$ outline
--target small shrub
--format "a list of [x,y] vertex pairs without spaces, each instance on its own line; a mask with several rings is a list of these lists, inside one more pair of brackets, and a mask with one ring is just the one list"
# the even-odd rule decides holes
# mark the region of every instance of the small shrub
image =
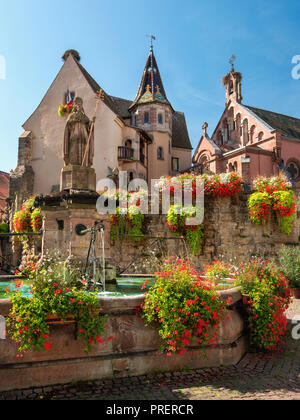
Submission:
[[290,288],[300,288],[300,247],[282,247],[279,251],[279,259],[281,266],[282,271],[285,276],[289,280]]

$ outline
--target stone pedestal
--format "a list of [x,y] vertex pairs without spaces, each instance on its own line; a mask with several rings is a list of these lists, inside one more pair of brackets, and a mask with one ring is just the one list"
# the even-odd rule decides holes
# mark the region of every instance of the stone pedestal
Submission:
[[63,168],[61,173],[61,177],[60,190],[70,190],[81,191],[79,190],[88,191],[96,191],[96,174],[94,169],[90,167],[85,167],[74,165],[68,165]]

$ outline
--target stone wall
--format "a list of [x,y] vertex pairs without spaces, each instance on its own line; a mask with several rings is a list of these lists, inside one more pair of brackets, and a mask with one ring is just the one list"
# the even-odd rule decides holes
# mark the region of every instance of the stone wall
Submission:
[[[257,226],[250,221],[247,203],[250,194],[243,194],[237,198],[231,198],[207,199],[205,203],[204,236],[199,254],[195,256],[189,254],[188,257],[196,266],[200,268],[216,259],[222,258],[226,260],[234,259],[240,261],[248,261],[253,255],[264,256],[268,258],[276,257],[277,250],[284,244],[300,244],[300,191],[296,192],[297,200],[297,213],[291,235],[282,234],[275,220],[269,219],[265,225]],[[161,249],[169,256],[176,256],[187,257],[186,247],[183,240],[175,237],[166,225],[166,216],[146,216],[147,232],[150,238],[137,244],[128,239],[111,243],[110,252],[110,258],[124,267],[132,261],[143,273],[143,266],[149,255],[159,254]],[[155,237],[161,237],[161,248]],[[134,271],[132,265],[128,271]]]
[[[237,288],[225,291],[219,292],[221,298],[225,301],[231,296],[232,300],[228,313],[229,320],[224,319],[218,329],[219,337],[217,345],[214,349],[209,346],[204,348],[207,358],[203,358],[203,349],[198,346],[196,341],[190,345],[190,349],[193,353],[188,352],[183,356],[176,355],[169,357],[165,354],[160,353],[161,340],[156,330],[145,326],[136,316],[136,308],[144,301],[144,296],[120,298],[99,298],[104,312],[108,315],[107,323],[108,327],[105,331],[103,344],[97,344],[88,355],[84,353],[82,343],[74,337],[75,324],[63,325],[59,322],[49,328],[52,347],[49,351],[39,353],[38,358],[36,353],[30,352],[26,353],[22,359],[17,358],[17,344],[10,339],[0,340],[0,392],[9,390],[26,388],[34,386],[41,386],[90,380],[141,375],[152,372],[177,371],[187,367],[194,368],[227,366],[237,364],[245,353],[247,344],[243,314],[240,305],[241,295]],[[8,300],[0,300],[0,316],[8,316],[12,303]],[[115,337],[110,342],[106,339],[111,336]]]
[[[166,225],[166,215],[145,215],[146,231],[145,238],[138,242],[128,238],[121,238],[116,241],[110,241],[110,225],[109,216],[104,216],[97,213],[95,204],[89,204],[77,203],[71,200],[42,207],[42,211],[45,217],[42,245],[43,252],[60,249],[67,255],[72,255],[84,260],[87,254],[90,235],[78,236],[75,229],[78,224],[83,224],[88,228],[92,227],[96,221],[103,221],[105,228],[105,253],[107,261],[119,267],[120,272],[137,273],[153,272],[158,269],[156,256],[177,256],[188,258],[199,268],[208,263],[220,258],[227,260],[234,259],[247,261],[254,255],[264,256],[268,258],[276,256],[278,249],[285,244],[300,244],[299,240],[300,232],[300,191],[297,191],[297,213],[291,235],[282,234],[275,220],[271,219],[263,226],[257,226],[250,222],[247,201],[250,195],[245,193],[235,198],[206,199],[205,205],[204,234],[199,255],[189,255],[189,246],[183,239],[172,234]],[[99,236],[97,242],[97,254],[100,258],[102,252]],[[31,254],[40,248],[32,246],[30,250]]]

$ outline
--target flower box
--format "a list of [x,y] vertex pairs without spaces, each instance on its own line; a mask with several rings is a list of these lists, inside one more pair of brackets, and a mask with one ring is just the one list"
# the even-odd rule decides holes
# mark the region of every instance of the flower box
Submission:
[[58,315],[53,315],[48,313],[47,316],[47,324],[51,325],[58,324],[63,325],[67,324],[71,324],[76,323],[76,321],[72,315],[68,315],[62,320],[63,319],[57,316]]

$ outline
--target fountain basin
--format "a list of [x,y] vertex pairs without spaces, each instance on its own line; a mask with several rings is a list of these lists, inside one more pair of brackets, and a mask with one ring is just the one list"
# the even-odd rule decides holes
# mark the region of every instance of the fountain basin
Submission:
[[[49,351],[40,353],[37,358],[36,353],[28,352],[23,359],[17,359],[17,351],[16,344],[9,339],[0,340],[0,391],[89,380],[142,375],[146,373],[178,370],[188,368],[192,369],[233,365],[237,363],[245,353],[247,340],[244,331],[245,327],[243,318],[240,313],[238,304],[242,298],[240,291],[236,288],[218,292],[221,298],[226,301],[228,297],[232,298],[228,313],[229,320],[219,326],[219,341],[217,346],[213,349],[209,347],[205,349],[207,356],[206,360],[202,356],[202,350],[196,346],[191,348],[193,355],[189,351],[183,356],[176,355],[169,357],[159,352],[161,341],[156,329],[145,326],[136,315],[136,308],[143,302],[145,295],[137,295],[120,297],[104,296],[99,297],[104,313],[108,314],[107,327],[103,344],[98,344],[87,356],[83,351],[82,343],[74,339],[74,324],[56,325],[50,325],[50,340],[52,347]],[[11,306],[11,301],[3,298],[0,302],[0,316],[8,316]],[[111,341],[106,338],[113,337]]]

